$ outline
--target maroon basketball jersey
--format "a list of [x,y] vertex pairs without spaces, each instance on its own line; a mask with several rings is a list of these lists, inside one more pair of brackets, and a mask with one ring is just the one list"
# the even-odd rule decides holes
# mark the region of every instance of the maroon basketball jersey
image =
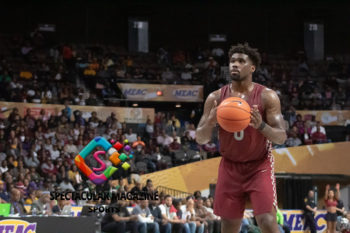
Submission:
[[[239,132],[233,133],[228,132],[223,129],[219,126],[219,132],[220,154],[227,159],[231,160],[233,162],[245,162],[257,160],[260,160],[268,156],[270,145],[269,141],[256,129],[250,126],[249,126],[244,130]],[[260,113],[264,121],[266,120],[265,112],[262,105],[261,93],[266,87],[259,84],[254,83],[254,88],[247,100],[245,99],[251,108],[255,105],[257,105]],[[221,92],[220,103],[227,98],[232,97],[230,83],[221,88]]]

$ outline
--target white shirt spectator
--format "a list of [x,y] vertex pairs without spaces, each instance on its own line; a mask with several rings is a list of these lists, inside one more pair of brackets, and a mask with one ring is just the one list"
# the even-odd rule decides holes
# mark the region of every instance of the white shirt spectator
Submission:
[[50,151],[51,157],[51,159],[55,161],[60,155],[60,154],[59,150],[55,149],[57,150],[52,150]]
[[181,74],[181,79],[184,80],[191,80],[192,79],[192,75],[191,72],[187,71],[183,72]]
[[26,157],[28,156],[24,157],[24,164],[28,167],[38,167],[40,163],[38,159],[37,160],[36,156],[32,156],[35,158],[30,157]]
[[23,55],[27,55],[32,49],[31,47],[24,46],[21,48],[21,52]]
[[77,148],[74,144],[67,144],[66,146],[65,144],[64,151],[70,153],[78,154],[79,152]]
[[302,144],[301,140],[297,137],[293,138],[295,137],[289,137],[286,141],[286,143],[285,143],[287,147],[291,147],[300,146]]
[[171,220],[175,218],[176,214],[175,212],[170,213],[170,207],[169,207],[165,204],[161,204],[163,205],[159,205],[160,210],[162,215],[164,214],[165,215]]
[[57,73],[55,77],[55,80],[59,80],[58,81],[62,79],[62,77],[60,73]]
[[35,91],[31,89],[30,88],[27,92],[27,95],[31,97],[35,95]]
[[47,170],[52,171],[54,168],[54,166],[52,162],[49,166],[49,164],[45,162],[45,164],[44,162],[41,166],[41,169],[42,171]]
[[147,124],[146,127],[146,132],[150,134],[152,134],[154,131],[154,127],[151,123],[151,125]]
[[192,215],[195,215],[195,210],[193,209],[192,211],[186,210],[186,206],[183,208],[181,208],[182,214],[181,219],[186,220],[189,218],[191,218]]
[[163,135],[159,135],[157,138],[157,144],[164,146],[168,146],[173,142],[173,138],[168,135],[162,136]]
[[6,172],[7,170],[8,172],[8,167],[7,166],[5,167],[0,167],[0,171],[2,174]]
[[[324,127],[322,126],[320,126],[320,132],[326,135],[326,131]],[[311,131],[311,135],[317,131],[317,126],[313,126]]]
[[220,217],[215,215],[213,209],[208,207],[206,207],[204,206],[207,211],[212,214],[212,216],[216,219],[220,219]]
[[19,83],[14,81],[13,80],[10,84],[10,88],[13,89],[22,89],[23,87],[24,86]]
[[163,80],[171,80],[175,78],[175,76],[173,72],[171,72],[167,67],[167,70],[162,73],[161,76]]
[[136,140],[137,142],[137,135],[135,134],[136,133],[128,134],[129,133],[125,134],[126,139],[131,143],[135,142]]
[[53,132],[48,132],[44,134],[44,138],[46,139],[50,138],[54,138],[56,134],[56,132],[52,131]]
[[223,49],[219,48],[214,48],[212,51],[212,55],[215,56],[220,57],[224,55],[224,53]]
[[189,132],[189,136],[193,139],[197,138],[196,137],[196,131],[194,130],[188,130]]
[[70,182],[66,183],[65,181],[62,181],[59,186],[61,190],[66,191],[64,190],[68,190],[75,191],[75,190],[71,183]]

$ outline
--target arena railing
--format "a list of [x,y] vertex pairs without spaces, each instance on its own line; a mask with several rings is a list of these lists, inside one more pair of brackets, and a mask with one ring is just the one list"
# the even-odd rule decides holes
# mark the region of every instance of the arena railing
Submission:
[[157,190],[159,194],[163,192],[165,195],[169,195],[173,197],[174,198],[185,198],[194,194],[190,193],[189,193],[174,189],[163,186],[159,186],[158,185]]

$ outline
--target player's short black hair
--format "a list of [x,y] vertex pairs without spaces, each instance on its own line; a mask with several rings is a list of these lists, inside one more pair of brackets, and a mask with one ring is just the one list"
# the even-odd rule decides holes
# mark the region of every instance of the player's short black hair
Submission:
[[230,49],[228,54],[230,59],[234,53],[242,53],[248,55],[248,56],[252,61],[255,67],[257,68],[260,66],[261,62],[261,57],[259,51],[258,53],[258,49],[250,47],[248,43],[246,41],[244,44],[240,44],[240,43],[236,45],[232,45]]

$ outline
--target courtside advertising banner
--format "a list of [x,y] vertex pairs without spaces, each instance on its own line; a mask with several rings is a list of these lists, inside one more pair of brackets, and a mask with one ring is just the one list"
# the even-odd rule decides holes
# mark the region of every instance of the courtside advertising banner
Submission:
[[118,86],[126,99],[140,101],[157,101],[180,102],[203,102],[203,85],[172,85],[150,84],[146,84],[124,83],[118,83]]
[[36,233],[37,223],[32,223],[19,219],[6,219],[8,220],[4,220],[0,221],[0,232],[13,233]]

